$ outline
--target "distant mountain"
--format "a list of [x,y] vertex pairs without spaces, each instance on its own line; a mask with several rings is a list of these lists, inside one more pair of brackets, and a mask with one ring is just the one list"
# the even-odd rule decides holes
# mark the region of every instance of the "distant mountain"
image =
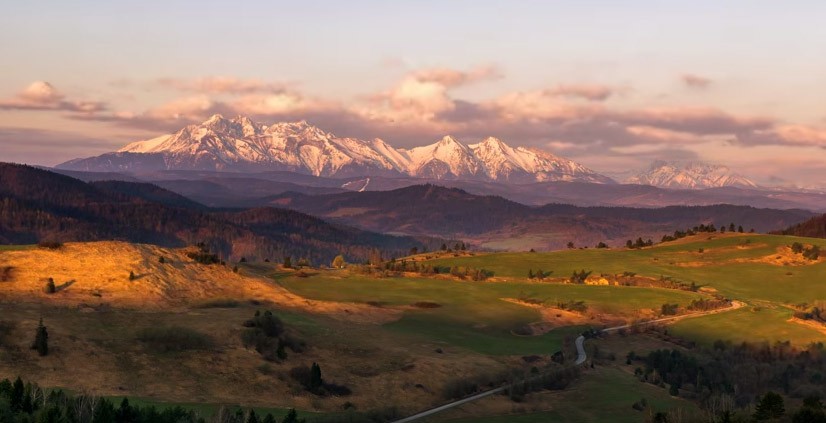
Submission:
[[755,183],[741,175],[734,173],[727,166],[696,162],[687,162],[683,163],[675,162],[655,161],[648,170],[626,180],[625,183],[634,184],[649,185],[666,188],[685,189],[695,189],[729,187],[752,188],[758,187]]
[[98,182],[88,183],[66,176],[28,166],[0,163],[0,244],[27,244],[47,240],[72,241],[122,240],[176,247],[205,242],[216,252],[229,259],[238,259],[243,256],[249,259],[280,259],[285,255],[308,258],[318,263],[326,263],[339,253],[352,260],[365,260],[379,250],[386,256],[398,256],[407,253],[411,247],[432,247],[442,241],[432,240],[428,245],[414,238],[383,235],[328,222],[296,211],[273,208],[254,208],[241,211],[213,210],[151,184],[124,182]]
[[777,232],[778,233],[784,235],[790,235],[803,237],[826,238],[826,214],[814,217],[810,219]]
[[496,196],[473,195],[460,189],[428,185],[419,185],[388,191],[369,191],[309,196],[296,193],[286,193],[270,198],[268,204],[278,207],[289,208],[331,220],[373,231],[420,236],[441,236],[468,240],[489,248],[516,250],[564,248],[568,241],[574,241],[578,245],[594,245],[601,240],[615,246],[624,244],[626,240],[641,237],[659,240],[663,235],[702,224],[726,225],[733,223],[764,232],[808,219],[814,214],[804,210],[761,209],[745,206],[719,205],[690,207],[678,206],[645,209],[622,207],[581,207],[559,204],[531,207]]
[[521,147],[514,148],[498,139],[490,137],[477,144],[465,145],[449,135],[430,145],[407,149],[396,149],[378,138],[369,141],[352,138],[342,138],[311,125],[304,121],[269,125],[259,124],[246,117],[228,119],[215,114],[203,123],[190,125],[175,133],[132,143],[115,152],[89,158],[72,160],[58,165],[58,169],[79,171],[144,173],[165,170],[212,170],[239,172],[266,171],[288,171],[328,177],[375,176],[408,176],[432,179],[463,179],[511,182],[560,181],[580,181],[598,183],[614,183],[611,179],[572,161],[548,153]]

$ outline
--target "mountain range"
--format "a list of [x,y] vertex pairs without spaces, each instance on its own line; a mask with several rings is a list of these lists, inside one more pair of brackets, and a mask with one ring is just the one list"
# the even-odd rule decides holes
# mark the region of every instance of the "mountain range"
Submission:
[[[243,116],[227,119],[220,115],[214,115],[202,123],[189,125],[174,133],[131,143],[117,151],[94,157],[71,160],[56,166],[62,170],[105,172],[123,172],[139,174],[168,170],[239,172],[286,171],[322,177],[344,178],[353,177],[396,177],[443,181],[458,180],[520,184],[555,181],[616,184],[612,178],[596,172],[574,161],[532,148],[514,147],[495,137],[488,137],[475,144],[464,144],[449,135],[431,144],[409,149],[396,149],[380,138],[366,140],[336,136],[304,121],[261,124]],[[648,185],[670,188],[695,189],[715,187],[756,187],[753,182],[723,166],[694,162],[686,164],[655,162],[650,169],[628,179],[625,183]]]
[[366,140],[339,137],[303,121],[268,125],[259,124],[246,117],[226,118],[215,114],[203,123],[190,125],[175,133],[129,144],[118,151],[91,158],[74,160],[58,165],[58,169],[92,171],[124,171],[136,173],[161,170],[212,170],[241,172],[269,170],[288,171],[328,177],[367,176],[407,176],[438,179],[475,179],[516,182],[564,180],[609,183],[614,181],[575,162],[541,151],[520,147],[514,148],[491,136],[477,144],[465,145],[449,135],[430,145],[407,149],[396,149],[380,139]]
[[655,161],[647,170],[627,179],[625,183],[632,184],[649,185],[666,188],[689,189],[695,189],[715,187],[727,187],[756,188],[757,184],[742,175],[734,173],[726,166],[693,161],[684,163],[660,161]]

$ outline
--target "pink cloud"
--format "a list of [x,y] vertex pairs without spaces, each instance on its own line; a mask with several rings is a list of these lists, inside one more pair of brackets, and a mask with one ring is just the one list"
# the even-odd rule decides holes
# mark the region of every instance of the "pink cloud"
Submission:
[[285,83],[274,83],[266,82],[256,79],[243,79],[225,76],[210,76],[190,80],[177,78],[161,78],[154,81],[160,86],[186,92],[192,92],[208,94],[241,94],[264,93],[274,93],[284,91],[289,85]]
[[708,88],[712,84],[712,80],[706,77],[701,76],[693,74],[685,74],[681,76],[682,82],[688,87],[694,89],[703,89]]
[[42,110],[63,111],[83,113],[92,113],[102,111],[106,109],[105,103],[97,101],[78,100],[70,101],[66,100],[66,96],[49,83],[44,81],[35,81],[11,98],[4,100],[0,100],[0,109],[13,110]]
[[566,97],[579,98],[591,101],[604,101],[616,93],[614,89],[610,87],[602,85],[559,85],[556,87],[547,91],[549,95]]

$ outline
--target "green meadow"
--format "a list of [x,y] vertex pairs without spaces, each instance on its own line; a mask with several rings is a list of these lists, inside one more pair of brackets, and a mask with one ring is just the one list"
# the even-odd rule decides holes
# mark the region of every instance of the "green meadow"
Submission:
[[424,308],[408,307],[400,320],[382,326],[388,330],[413,336],[432,342],[450,344],[485,354],[497,355],[549,353],[559,350],[564,336],[582,332],[582,327],[556,329],[542,336],[526,337],[511,334],[512,329],[540,320],[540,313],[535,309],[505,301],[504,298],[530,298],[542,300],[551,305],[569,300],[584,301],[590,310],[616,315],[632,316],[638,309],[657,309],[665,302],[686,305],[700,294],[674,290],[649,288],[547,284],[523,282],[478,282],[425,278],[375,278],[355,275],[349,276],[342,272],[342,277],[319,275],[307,278],[291,277],[279,279],[279,283],[291,291],[309,299],[345,302],[368,303],[391,306],[409,306],[416,303],[425,302],[439,304],[437,308]]
[[[655,278],[663,276],[679,281],[712,288],[730,298],[747,303],[749,307],[732,312],[683,320],[673,325],[674,332],[696,341],[711,342],[716,339],[741,340],[789,341],[802,345],[826,339],[826,335],[813,328],[789,321],[793,312],[785,306],[801,303],[807,303],[826,298],[826,263],[822,260],[801,265],[783,265],[782,249],[794,242],[817,245],[824,249],[826,245],[824,240],[771,235],[743,234],[731,235],[703,234],[691,238],[639,250],[617,249],[579,249],[542,253],[499,253],[431,260],[433,264],[482,268],[494,271],[496,276],[512,282],[525,280],[529,270],[553,271],[554,277],[568,277],[572,272],[584,269],[595,273],[618,274],[629,272]],[[624,302],[621,297],[615,296],[616,303]]]

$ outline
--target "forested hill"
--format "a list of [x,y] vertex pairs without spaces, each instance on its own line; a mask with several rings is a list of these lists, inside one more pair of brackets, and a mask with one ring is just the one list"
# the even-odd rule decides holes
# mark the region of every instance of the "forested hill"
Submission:
[[450,236],[496,247],[504,246],[511,249],[563,249],[569,240],[577,245],[594,245],[603,241],[614,246],[624,245],[626,240],[640,237],[658,240],[664,235],[703,224],[742,226],[747,231],[769,232],[812,218],[813,212],[798,209],[784,210],[722,204],[707,206],[673,206],[658,208],[605,207],[584,207],[561,204],[550,204],[539,207],[528,206],[496,196],[478,196],[456,188],[446,188],[435,185],[419,185],[384,192],[372,191],[313,195],[286,193],[270,198],[268,203],[280,207],[288,208],[370,231],[398,233],[417,236]]
[[826,238],[826,214],[817,216],[798,224],[789,227],[783,230],[778,232],[779,234],[805,237]]
[[275,208],[263,208],[240,211],[220,211],[211,209],[154,185],[128,182],[100,182],[86,183],[68,176],[24,165],[0,163],[0,244],[28,244],[43,241],[77,241],[122,240],[176,247],[204,242],[214,251],[229,259],[282,259],[286,254],[294,258],[307,258],[317,263],[328,263],[335,255],[342,254],[349,260],[364,260],[380,252],[386,257],[406,254],[412,247],[431,248],[441,242],[434,240],[432,245],[424,245],[420,239],[385,235],[329,223],[300,212]]

